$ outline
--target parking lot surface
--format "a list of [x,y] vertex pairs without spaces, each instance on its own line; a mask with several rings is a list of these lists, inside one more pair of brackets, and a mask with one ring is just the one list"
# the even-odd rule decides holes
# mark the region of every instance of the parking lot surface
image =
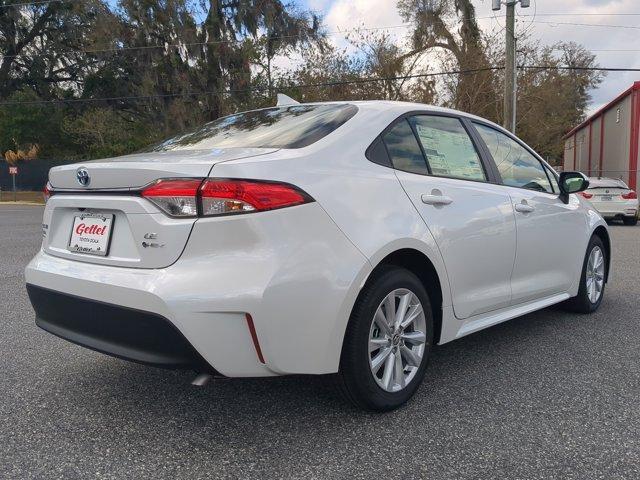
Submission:
[[[640,477],[640,227],[611,226],[615,268],[600,311],[591,316],[568,314],[557,308],[546,309],[436,348],[422,388],[406,407],[386,415],[361,413],[343,402],[325,378],[307,377],[220,380],[201,388],[190,386],[193,374],[149,368],[111,358],[65,342],[37,328],[24,287],[23,268],[39,247],[42,207],[0,206],[0,459],[0,479],[99,478],[219,478],[391,478],[628,479]],[[553,246],[552,234],[547,245],[541,245],[540,253]]]

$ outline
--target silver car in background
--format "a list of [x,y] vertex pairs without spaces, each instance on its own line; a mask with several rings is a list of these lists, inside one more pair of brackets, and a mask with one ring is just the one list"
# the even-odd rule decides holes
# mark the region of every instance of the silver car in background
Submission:
[[615,219],[619,219],[623,221],[625,225],[636,225],[638,221],[639,211],[639,203],[637,193],[628,187],[623,180],[601,177],[593,177],[589,179],[589,188],[580,194],[586,199],[590,201],[597,211],[607,220]]

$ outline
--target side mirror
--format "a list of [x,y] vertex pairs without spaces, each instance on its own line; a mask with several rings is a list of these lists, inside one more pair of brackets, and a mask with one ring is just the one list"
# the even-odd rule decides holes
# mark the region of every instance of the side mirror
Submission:
[[564,203],[568,203],[569,195],[573,193],[577,193],[586,190],[589,186],[589,180],[587,176],[580,172],[560,172],[559,178],[560,198]]

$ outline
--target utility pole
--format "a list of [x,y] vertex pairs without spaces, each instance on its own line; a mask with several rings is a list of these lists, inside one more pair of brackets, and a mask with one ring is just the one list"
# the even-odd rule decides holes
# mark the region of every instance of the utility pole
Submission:
[[506,7],[506,25],[505,29],[506,35],[505,49],[504,92],[503,126],[514,134],[515,132],[515,98],[516,94],[515,73],[516,66],[515,61],[516,54],[515,49],[515,2],[507,2]]
[[[516,62],[515,14],[515,7],[516,3],[520,2],[522,8],[527,8],[530,4],[530,0],[505,0],[504,3],[506,7],[506,25],[505,30],[506,34],[505,51],[504,86],[504,97],[503,126],[508,130],[515,134],[516,120],[516,81],[517,77]],[[500,0],[492,0],[492,11],[500,10],[503,2]]]

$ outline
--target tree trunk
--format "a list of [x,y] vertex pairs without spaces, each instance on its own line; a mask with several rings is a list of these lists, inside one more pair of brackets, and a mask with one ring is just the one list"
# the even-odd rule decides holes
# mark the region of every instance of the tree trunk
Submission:
[[219,0],[209,0],[209,11],[204,25],[208,44],[205,45],[206,75],[206,87],[209,97],[209,110],[207,113],[209,120],[214,120],[220,117],[222,113],[223,88],[222,75],[222,60],[221,53],[226,50],[226,45],[220,42],[223,40],[222,32],[223,22],[223,17],[222,6]]

